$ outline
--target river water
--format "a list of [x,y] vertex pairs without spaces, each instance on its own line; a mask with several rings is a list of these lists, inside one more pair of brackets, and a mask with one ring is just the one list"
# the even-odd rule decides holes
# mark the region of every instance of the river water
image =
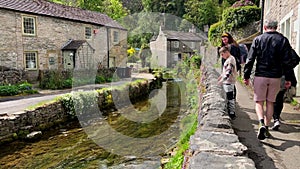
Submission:
[[164,83],[163,88],[155,90],[151,93],[148,100],[144,100],[132,105],[128,105],[115,111],[111,112],[104,116],[97,110],[93,113],[93,117],[99,113],[99,117],[88,123],[82,120],[70,123],[62,127],[53,129],[44,133],[42,138],[36,142],[20,141],[16,141],[6,145],[2,145],[0,151],[0,160],[1,168],[36,168],[40,169],[57,168],[102,168],[121,168],[159,168],[161,165],[161,157],[170,151],[175,145],[182,133],[189,129],[194,121],[187,118],[189,113],[187,109],[185,87],[175,82]]

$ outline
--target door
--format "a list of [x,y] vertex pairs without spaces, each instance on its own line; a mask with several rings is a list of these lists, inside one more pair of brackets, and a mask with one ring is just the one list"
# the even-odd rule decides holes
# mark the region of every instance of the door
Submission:
[[75,59],[74,51],[64,51],[63,53],[64,65],[64,69],[74,69],[75,63],[74,61]]

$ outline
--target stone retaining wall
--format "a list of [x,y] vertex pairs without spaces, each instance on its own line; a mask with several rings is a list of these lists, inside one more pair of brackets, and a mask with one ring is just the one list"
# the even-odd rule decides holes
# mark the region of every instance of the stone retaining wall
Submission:
[[[32,110],[27,110],[10,114],[2,114],[0,117],[0,145],[5,142],[9,142],[15,139],[20,138],[26,138],[27,134],[33,131],[42,131],[50,128],[58,124],[65,122],[73,117],[68,109],[73,107],[72,106],[66,107],[63,104],[64,101],[58,100],[39,106]],[[146,96],[148,97],[150,91],[157,87],[161,87],[162,83],[162,79],[158,78],[150,82],[146,80],[143,81],[133,82],[127,85],[122,89],[107,89],[104,95],[102,91],[97,91],[97,107],[101,110],[106,108],[111,109],[113,105],[113,101],[108,104],[106,98],[108,94],[111,95],[118,92],[123,92],[120,90],[128,90],[126,94],[130,95],[126,98],[131,100],[126,103],[136,102],[134,101],[140,100]],[[70,99],[72,99],[73,94],[71,94]],[[118,100],[119,104],[121,101],[123,104],[122,100]],[[78,105],[74,105],[75,108]]]
[[189,163],[188,165],[190,169],[204,169],[208,168],[212,169],[235,168],[255,168],[255,164],[246,154],[247,147],[239,142],[238,136],[235,134],[231,124],[231,121],[226,111],[225,93],[220,85],[217,85],[217,80],[219,73],[214,69],[210,67],[206,67],[202,73],[203,82],[206,87],[206,92],[201,99],[201,107],[198,118],[198,127],[196,132],[190,139],[190,146],[189,150],[191,155],[189,158]]

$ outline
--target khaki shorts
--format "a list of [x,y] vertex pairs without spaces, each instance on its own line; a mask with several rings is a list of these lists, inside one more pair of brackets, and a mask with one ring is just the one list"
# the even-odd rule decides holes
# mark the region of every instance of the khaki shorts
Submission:
[[253,83],[254,89],[254,101],[264,101],[275,102],[276,100],[276,96],[280,89],[281,79],[282,78],[276,78],[258,77],[254,77],[254,85]]

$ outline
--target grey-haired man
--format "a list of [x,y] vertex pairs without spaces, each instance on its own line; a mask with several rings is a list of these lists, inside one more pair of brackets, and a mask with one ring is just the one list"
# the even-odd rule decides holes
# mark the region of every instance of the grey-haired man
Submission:
[[[288,39],[278,32],[276,31],[278,22],[274,20],[266,20],[264,23],[264,33],[256,37],[253,41],[249,51],[246,63],[244,69],[244,82],[247,86],[249,84],[249,80],[251,73],[255,61],[256,59],[256,66],[253,83],[254,91],[255,110],[258,117],[259,123],[258,139],[262,140],[271,136],[269,132],[268,127],[271,121],[274,109],[274,103],[276,99],[276,96],[280,89],[281,77],[285,75],[287,83],[290,83],[289,75],[285,73],[291,69],[291,62],[290,53],[291,47]],[[264,111],[264,104],[266,101],[266,111]]]

